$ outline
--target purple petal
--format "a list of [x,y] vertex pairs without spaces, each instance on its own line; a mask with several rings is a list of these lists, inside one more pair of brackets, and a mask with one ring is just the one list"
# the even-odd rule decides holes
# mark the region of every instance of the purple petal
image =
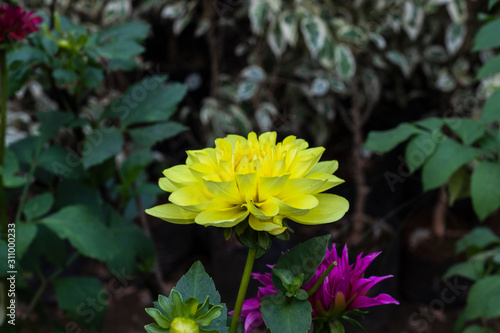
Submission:
[[263,324],[264,322],[260,311],[255,311],[251,313],[246,317],[244,325],[245,333],[252,333],[254,328],[255,328]]
[[399,302],[389,295],[387,294],[381,294],[374,298],[373,298],[366,296],[359,296],[348,306],[348,310],[361,308],[379,305],[388,304],[399,304]]
[[356,281],[355,282],[352,289],[351,293],[356,293],[359,295],[365,295],[369,290],[371,288],[375,285],[384,280],[393,277],[393,275],[386,275],[388,276],[384,276],[380,277],[374,276],[364,279],[360,279]]

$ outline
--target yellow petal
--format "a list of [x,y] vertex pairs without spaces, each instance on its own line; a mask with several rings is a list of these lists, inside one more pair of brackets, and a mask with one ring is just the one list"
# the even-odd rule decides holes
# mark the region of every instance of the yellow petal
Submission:
[[245,219],[249,214],[248,210],[242,207],[237,206],[232,208],[220,210],[203,211],[196,216],[195,221],[198,224],[206,226],[229,227],[234,226]]
[[293,175],[290,177],[295,178],[304,177],[314,166],[318,162],[326,148],[320,147],[316,147],[299,152],[297,155],[289,172]]
[[178,165],[173,167],[172,167],[163,171],[164,176],[170,180],[175,186],[180,187],[193,185],[199,181],[191,172],[187,165]]
[[249,173],[247,174],[236,174],[236,179],[239,190],[239,192],[242,196],[243,201],[247,196],[251,200],[255,201],[257,198],[257,173]]
[[208,180],[204,181],[204,183],[211,195],[219,200],[220,200],[235,204],[241,204],[242,202],[240,194],[235,180],[222,182],[216,182]]
[[187,186],[179,189],[173,192],[169,197],[169,201],[188,210],[193,211],[199,211],[205,208],[209,204],[213,197],[204,187],[196,186]]
[[252,215],[259,219],[266,220],[271,218],[278,214],[279,210],[279,207],[277,203],[272,201],[267,201],[263,203],[253,203],[249,200],[247,199],[245,205],[248,209]]
[[250,215],[249,220],[249,224],[251,228],[257,231],[266,231],[273,235],[277,235],[280,234],[286,230],[286,227],[283,227],[281,222],[283,218],[284,217],[276,218],[277,219],[263,220],[259,219],[252,215]]
[[349,208],[349,202],[344,198],[337,195],[331,194],[323,194],[325,193],[316,195],[319,203],[316,207],[306,214],[301,216],[286,216],[299,223],[311,225],[328,223],[336,221],[343,217]]
[[259,137],[259,141],[262,146],[264,146],[267,144],[269,144],[273,146],[276,144],[277,133],[275,132],[264,132],[266,133],[262,133]]
[[297,178],[289,179],[286,183],[282,191],[276,196],[283,201],[287,198],[299,195],[314,194],[319,193],[321,188],[325,185],[326,180],[320,179]]
[[286,174],[278,177],[259,177],[258,196],[258,201],[262,202],[267,200],[271,197],[275,196],[282,191],[285,186],[290,175]]
[[315,196],[311,195],[301,195],[293,197],[286,199],[286,202],[278,199],[279,198],[272,198],[269,200],[278,204],[279,208],[279,214],[294,219],[291,217],[297,216],[304,215],[308,213],[311,209],[315,208],[318,204],[318,200]]
[[329,189],[345,182],[344,180],[334,175],[329,174],[325,173],[314,173],[316,174],[311,174],[306,178],[308,179],[312,179],[325,180],[324,184],[318,189],[316,193],[324,192],[325,191]]
[[158,182],[159,186],[162,190],[168,192],[172,192],[179,188],[176,186],[165,177],[161,177]]
[[337,170],[339,165],[338,161],[334,160],[330,161],[323,161],[319,162],[312,168],[308,174],[308,175],[316,173],[325,173],[332,174]]
[[194,220],[197,214],[183,209],[180,207],[173,204],[165,204],[157,206],[144,210],[148,214],[157,217],[169,222],[177,224],[190,224],[194,223]]

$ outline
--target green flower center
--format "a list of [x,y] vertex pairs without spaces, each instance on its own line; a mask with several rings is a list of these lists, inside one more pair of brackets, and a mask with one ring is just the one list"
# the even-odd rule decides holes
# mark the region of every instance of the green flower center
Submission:
[[171,324],[170,331],[172,333],[199,333],[199,328],[198,326],[193,319],[181,317],[178,317],[173,320]]

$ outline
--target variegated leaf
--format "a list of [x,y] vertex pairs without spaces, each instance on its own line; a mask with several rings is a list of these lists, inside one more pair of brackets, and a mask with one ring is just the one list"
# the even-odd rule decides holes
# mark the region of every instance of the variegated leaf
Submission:
[[243,69],[241,73],[241,76],[249,81],[260,82],[266,79],[266,74],[264,70],[259,66],[255,65],[251,65]]
[[249,99],[253,97],[258,88],[258,83],[254,81],[245,80],[240,83],[238,87],[237,94],[237,99],[240,101],[244,101]]
[[411,40],[416,40],[420,32],[423,25],[424,19],[424,11],[422,7],[417,5],[412,1],[404,1],[403,18],[403,28]]
[[323,78],[315,78],[312,83],[309,91],[311,95],[316,96],[325,96],[328,91],[330,87],[329,81]]
[[454,54],[460,49],[463,44],[465,40],[467,29],[465,25],[460,23],[451,23],[447,28],[446,32],[445,41],[446,48],[450,54]]
[[447,8],[449,14],[453,22],[459,23],[463,23],[467,20],[468,16],[467,2],[464,0],[453,0],[448,3]]
[[455,89],[456,85],[456,81],[454,79],[450,74],[447,69],[442,69],[438,72],[438,76],[436,82],[436,87],[442,91],[445,92],[450,92]]
[[251,24],[252,31],[256,34],[261,35],[264,30],[264,26],[266,21],[267,13],[267,7],[266,0],[250,0],[249,9],[249,17]]
[[279,24],[278,24],[273,20],[268,30],[267,37],[268,44],[275,55],[277,57],[281,57],[281,56],[284,52],[286,48],[286,42],[284,38]]
[[350,80],[354,76],[356,69],[356,62],[354,56],[352,52],[349,48],[344,45],[340,44],[335,47],[335,65],[337,74],[345,80]]
[[309,16],[304,17],[301,21],[301,31],[305,41],[307,47],[312,57],[315,58],[319,55],[318,54],[323,47],[327,36],[327,32],[325,24],[322,19],[317,16]]
[[424,57],[428,60],[433,62],[442,63],[447,61],[448,57],[445,48],[440,45],[431,45],[424,50]]
[[388,51],[386,54],[386,58],[392,63],[399,67],[403,73],[405,77],[409,77],[410,73],[410,66],[408,61],[405,56],[405,55],[398,51]]
[[334,54],[335,49],[332,40],[329,38],[327,38],[323,47],[319,55],[319,61],[322,66],[328,69],[332,69],[335,65]]
[[298,39],[298,33],[297,29],[298,25],[298,16],[293,12],[289,10],[285,10],[279,17],[279,24],[284,39],[290,46],[295,46]]
[[354,44],[358,45],[362,45],[366,43],[367,39],[367,37],[365,33],[359,28],[354,26],[344,25],[337,30],[337,37],[341,40],[345,42]]
[[369,33],[369,37],[372,42],[373,40],[373,42],[379,50],[383,50],[386,48],[387,44],[386,40],[385,39],[382,35],[375,33]]

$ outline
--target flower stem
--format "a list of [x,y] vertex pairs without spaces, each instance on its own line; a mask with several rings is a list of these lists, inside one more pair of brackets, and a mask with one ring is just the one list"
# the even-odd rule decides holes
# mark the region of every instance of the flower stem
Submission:
[[[6,56],[6,52],[4,49],[0,49],[0,108],[1,112],[0,129],[0,166],[4,167],[4,165],[6,126],[7,100],[7,75]],[[7,237],[7,211],[5,194],[4,189],[4,185],[3,174],[0,173],[0,218],[2,229],[2,233]]]
[[249,250],[241,282],[232,319],[230,330],[230,333],[236,333],[242,309],[243,304],[245,297],[251,274],[257,250],[253,249],[249,249]]
[[319,287],[324,281],[328,275],[333,269],[335,267],[338,265],[337,261],[334,261],[322,274],[317,281],[313,286],[308,292],[308,296],[311,296]]

